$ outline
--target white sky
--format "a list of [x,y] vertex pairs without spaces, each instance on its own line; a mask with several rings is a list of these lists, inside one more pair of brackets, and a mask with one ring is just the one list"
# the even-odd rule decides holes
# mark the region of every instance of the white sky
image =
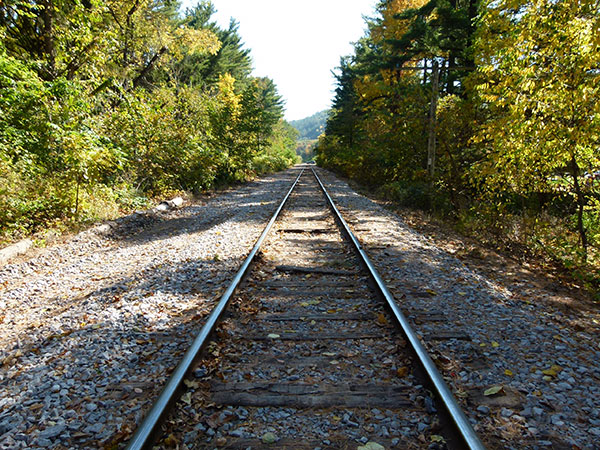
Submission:
[[[251,50],[255,76],[267,76],[274,80],[280,93],[286,102],[286,120],[301,119],[330,107],[333,96],[335,81],[330,71],[339,65],[340,57],[353,53],[351,43],[363,36],[366,28],[362,15],[373,16],[378,0],[212,0],[217,11],[213,18],[222,28],[227,28],[231,16],[239,22],[239,32],[246,47]],[[183,8],[197,4],[198,0],[182,0]]]

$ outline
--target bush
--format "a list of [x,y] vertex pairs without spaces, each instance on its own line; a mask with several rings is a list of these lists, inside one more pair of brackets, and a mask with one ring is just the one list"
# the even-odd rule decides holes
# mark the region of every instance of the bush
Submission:
[[376,192],[378,196],[391,201],[400,206],[434,212],[439,215],[446,216],[453,212],[453,207],[447,191],[439,189],[433,188],[428,183],[420,182],[414,182],[396,181],[384,185],[378,188]]

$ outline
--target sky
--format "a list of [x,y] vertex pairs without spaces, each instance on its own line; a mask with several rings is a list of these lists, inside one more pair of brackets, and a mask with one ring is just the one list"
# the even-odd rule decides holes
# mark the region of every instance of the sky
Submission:
[[[212,18],[223,28],[228,28],[231,16],[239,22],[239,31],[246,48],[250,48],[254,67],[253,76],[267,76],[274,80],[280,94],[285,100],[286,120],[298,120],[330,107],[335,87],[335,79],[331,73],[339,64],[341,56],[352,54],[353,49],[351,43],[358,40],[365,34],[366,26],[362,16],[374,17],[376,0],[212,0],[217,12]],[[182,8],[194,6],[199,0],[182,0]]]

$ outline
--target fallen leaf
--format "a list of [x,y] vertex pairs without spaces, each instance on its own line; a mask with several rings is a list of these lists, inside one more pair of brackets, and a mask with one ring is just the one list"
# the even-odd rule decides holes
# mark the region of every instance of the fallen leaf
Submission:
[[185,379],[184,382],[185,386],[191,389],[196,389],[200,387],[200,385],[198,382],[191,380]]
[[164,441],[164,444],[171,447],[175,447],[177,446],[179,442],[174,434],[170,434]]
[[383,313],[379,313],[377,319],[377,323],[381,325],[386,325],[388,324],[388,320],[387,319]]
[[498,342],[494,341],[493,340],[491,344],[492,346],[492,347],[496,348],[500,346],[500,344]]
[[441,443],[445,443],[446,442],[444,438],[442,436],[438,435],[431,435],[430,438],[431,442]]
[[503,386],[494,386],[484,391],[484,396],[490,396],[495,395],[503,391]]
[[190,392],[186,392],[185,394],[181,396],[181,401],[189,405],[191,404],[191,399],[192,393]]
[[509,376],[513,376],[513,372],[511,370],[507,369],[504,372],[505,375]]
[[310,301],[302,302],[299,304],[304,307],[305,307],[313,305],[316,305],[320,303],[320,301],[318,300],[308,300]]
[[561,367],[557,365],[552,365],[549,369],[543,370],[542,373],[547,376],[549,376],[554,378],[555,377],[563,370],[562,367]]
[[271,333],[273,334],[268,334],[267,338],[275,339],[280,338],[280,335],[279,334]]
[[397,375],[400,377],[405,377],[407,376],[409,372],[409,368],[405,366],[398,369],[397,370]]

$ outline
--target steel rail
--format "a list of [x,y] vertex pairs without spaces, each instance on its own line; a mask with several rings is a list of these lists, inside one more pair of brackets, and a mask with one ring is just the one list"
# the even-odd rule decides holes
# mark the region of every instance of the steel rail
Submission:
[[180,389],[184,379],[190,370],[192,366],[228,304],[234,292],[242,280],[255,256],[305,170],[303,168],[268,223],[264,230],[218,303],[211,313],[201,330],[194,340],[170,378],[160,395],[128,444],[127,450],[139,450],[151,447],[159,426],[167,413],[169,408],[176,399],[176,394]]
[[334,213],[360,256],[361,260],[367,268],[378,289],[387,302],[403,332],[416,354],[421,364],[453,422],[461,438],[470,450],[485,450],[485,448],[438,370],[428,354],[424,346],[404,315],[400,310],[395,300],[359,242],[352,232],[313,168],[311,168],[312,172]]

